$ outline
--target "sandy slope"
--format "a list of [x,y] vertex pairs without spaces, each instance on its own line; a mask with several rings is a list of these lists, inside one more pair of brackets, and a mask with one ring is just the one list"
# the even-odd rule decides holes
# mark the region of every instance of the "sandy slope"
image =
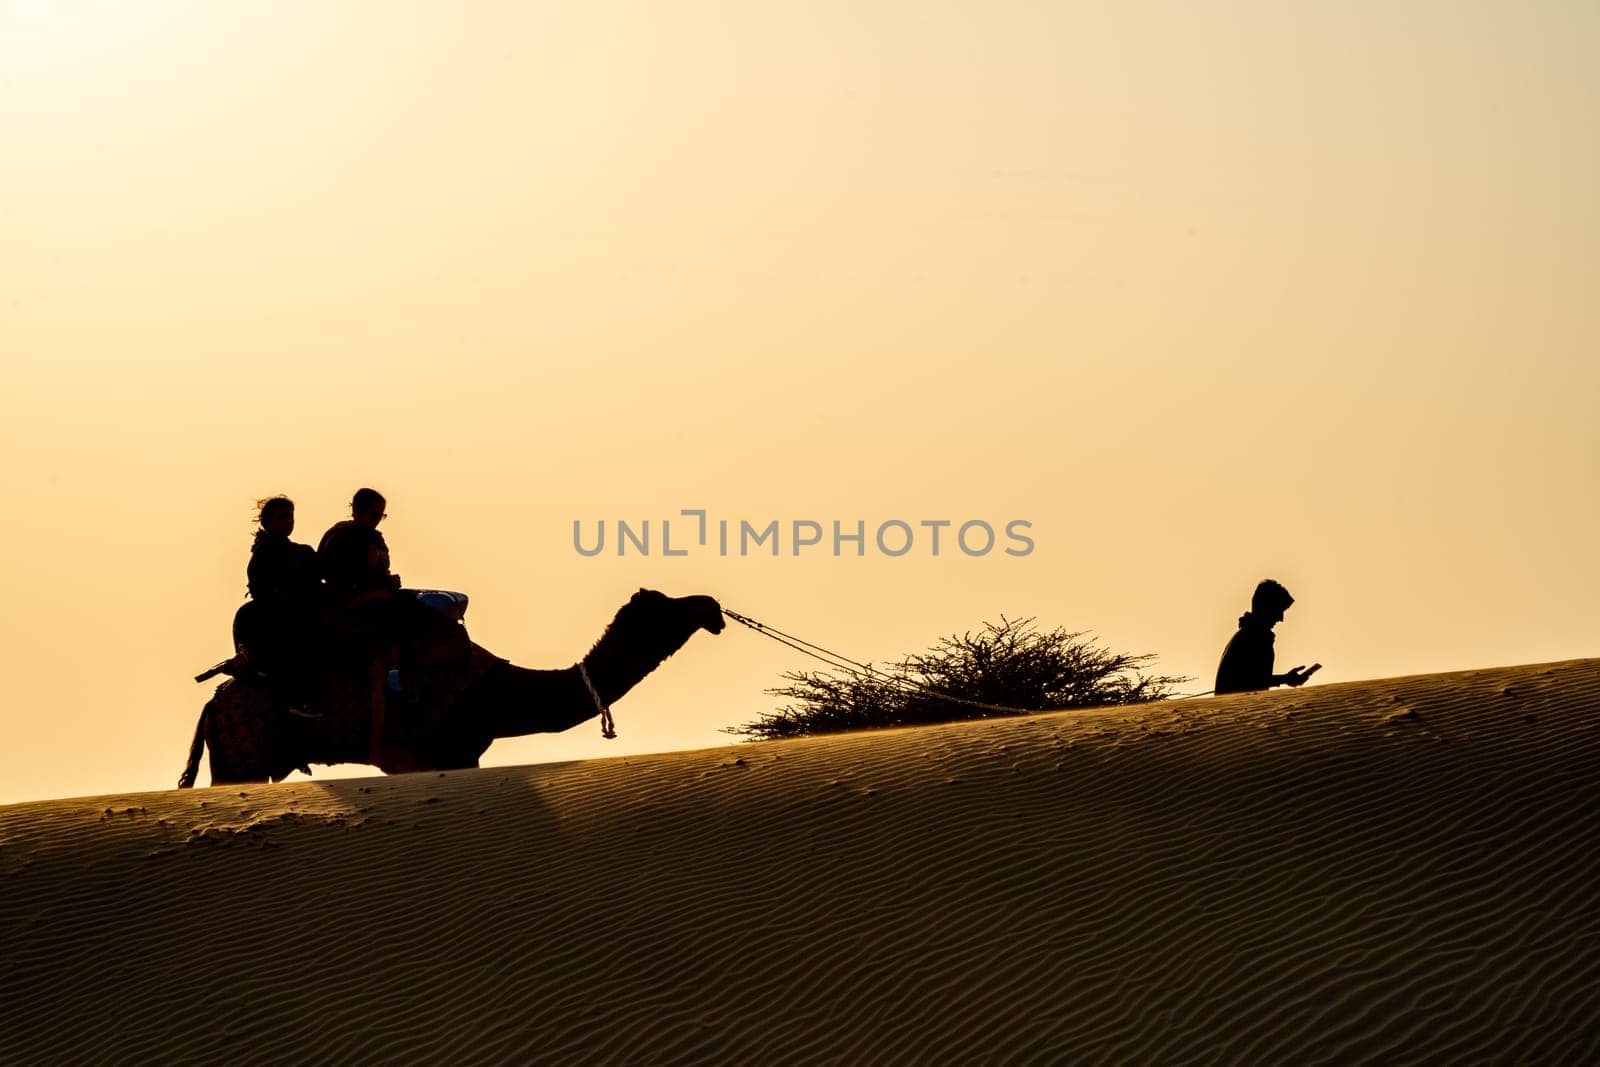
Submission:
[[1597,1061],[1600,1038],[1600,659],[1164,704],[1134,711],[1066,714],[564,765],[62,801],[0,807],[0,1061],[253,1062],[308,1057],[327,1062],[806,1060],[964,1062],[976,1059],[1285,1062],[1464,1060]]

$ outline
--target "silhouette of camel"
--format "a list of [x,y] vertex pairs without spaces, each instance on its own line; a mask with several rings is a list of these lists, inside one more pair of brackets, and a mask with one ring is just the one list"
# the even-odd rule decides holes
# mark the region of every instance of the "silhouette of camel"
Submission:
[[376,654],[340,655],[315,674],[306,703],[314,714],[290,712],[265,681],[245,674],[223,682],[201,713],[179,788],[193,786],[202,754],[209,747],[212,785],[280,780],[296,768],[309,773],[308,763],[371,763],[387,773],[473,768],[494,739],[565,730],[604,713],[701,629],[717,635],[725,626],[719,603],[710,596],[671,597],[642,588],[619,611],[592,649],[576,665],[563,669],[533,669],[517,666],[471,642],[462,623],[422,607],[413,614],[401,695],[384,685],[387,661]]

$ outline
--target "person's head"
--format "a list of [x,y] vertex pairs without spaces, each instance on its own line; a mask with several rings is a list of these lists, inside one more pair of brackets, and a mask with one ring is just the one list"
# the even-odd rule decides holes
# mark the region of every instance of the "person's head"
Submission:
[[272,535],[286,537],[293,532],[295,524],[294,503],[290,498],[282,495],[257,500],[258,522],[262,530]]
[[1271,579],[1264,579],[1257,585],[1252,596],[1251,613],[1260,621],[1271,626],[1282,620],[1286,611],[1294,601],[1287,589],[1276,581]]
[[386,501],[382,494],[372,488],[360,488],[354,495],[351,504],[352,517],[357,523],[370,528],[376,528],[385,516]]

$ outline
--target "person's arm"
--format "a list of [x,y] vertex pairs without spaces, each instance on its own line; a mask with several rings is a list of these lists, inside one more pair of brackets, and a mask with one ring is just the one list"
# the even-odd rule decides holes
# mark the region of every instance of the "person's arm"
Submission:
[[1298,687],[1304,684],[1312,674],[1321,668],[1321,663],[1315,663],[1309,667],[1299,666],[1284,674],[1272,676],[1272,685],[1288,685],[1292,687]]
[[344,590],[350,583],[350,569],[346,561],[348,555],[347,534],[342,526],[336,525],[328,530],[321,539],[315,551],[318,575],[329,585]]
[[1261,661],[1260,666],[1264,680],[1261,689],[1268,689],[1280,685],[1298,686],[1304,680],[1297,674],[1303,667],[1297,667],[1285,674],[1274,674],[1275,658],[1274,637],[1269,633],[1263,637],[1260,652]]
[[377,550],[377,556],[375,567],[381,586],[398,590],[401,585],[399,575],[392,573],[390,555],[386,540],[381,532],[375,531]]

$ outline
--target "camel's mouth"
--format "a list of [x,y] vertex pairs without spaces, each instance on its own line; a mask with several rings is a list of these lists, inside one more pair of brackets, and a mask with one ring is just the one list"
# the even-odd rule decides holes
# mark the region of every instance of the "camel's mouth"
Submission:
[[726,624],[720,605],[717,600],[707,595],[697,595],[685,598],[692,610],[692,616],[701,627],[711,634],[720,634],[724,629]]

